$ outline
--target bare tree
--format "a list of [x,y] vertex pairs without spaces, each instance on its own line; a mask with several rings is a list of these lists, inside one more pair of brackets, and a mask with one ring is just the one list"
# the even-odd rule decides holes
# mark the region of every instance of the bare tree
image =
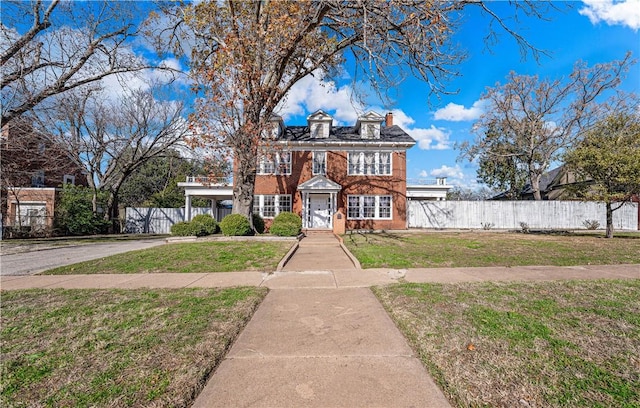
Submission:
[[[193,70],[202,98],[192,122],[201,132],[200,143],[230,149],[234,157],[234,212],[249,216],[252,210],[258,145],[265,142],[262,136],[271,133],[268,120],[294,84],[309,75],[329,76],[337,72],[348,55],[356,62],[357,70],[352,76],[354,80],[365,79],[382,96],[407,75],[413,75],[426,81],[434,93],[446,92],[445,80],[456,73],[455,68],[465,55],[451,43],[451,37],[460,23],[460,13],[467,7],[479,7],[496,23],[512,34],[524,50],[539,53],[486,3],[481,1],[437,1],[399,0],[395,1],[378,0],[374,1],[206,1],[181,9],[172,9],[175,20],[162,32],[163,38],[173,39],[173,46],[185,41],[179,26],[185,21],[195,37],[186,43],[192,46]],[[510,2],[513,11],[540,18],[548,3],[531,1]]]
[[139,33],[135,23],[137,2],[93,1],[87,2],[30,0],[26,1],[2,1],[2,23],[0,27],[0,87],[2,94],[2,124],[9,123],[53,96],[102,79],[110,75],[139,71],[150,67],[130,50],[130,40]]
[[127,177],[150,159],[161,155],[182,141],[189,131],[184,115],[184,104],[180,101],[160,99],[156,88],[129,90],[115,100],[108,99],[103,89],[92,86],[77,89],[59,96],[58,108],[47,116],[39,118],[41,125],[56,129],[56,137],[64,141],[68,157],[86,172],[87,184],[94,190],[94,212],[98,211],[96,198],[98,191],[107,191],[109,195],[105,218],[113,220],[117,219],[118,204],[117,199],[120,188]]
[[581,137],[602,115],[608,102],[598,99],[606,92],[616,88],[634,61],[629,53],[621,60],[589,67],[583,62],[576,63],[572,72],[568,77],[554,80],[510,73],[505,84],[499,84],[487,90],[482,99],[487,102],[486,112],[473,127],[479,135],[473,143],[466,142],[460,145],[461,157],[471,160],[478,159],[480,166],[478,176],[488,184],[500,188],[507,186],[517,189],[519,183],[513,180],[527,179],[537,200],[541,200],[540,179],[549,166],[563,151]]

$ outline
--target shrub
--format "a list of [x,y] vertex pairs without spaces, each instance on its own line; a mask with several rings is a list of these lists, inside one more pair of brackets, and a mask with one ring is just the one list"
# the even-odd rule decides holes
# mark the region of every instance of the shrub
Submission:
[[585,228],[589,230],[596,230],[600,227],[600,223],[596,220],[585,219],[582,224]]
[[253,214],[253,223],[255,231],[260,234],[263,234],[265,229],[265,224],[263,218],[258,214]]
[[201,214],[196,216],[190,221],[192,234],[199,237],[202,236],[211,235],[217,233],[219,229],[218,223],[216,221],[211,215],[207,214]]
[[272,224],[270,228],[270,232],[275,235],[280,236],[296,236],[300,233],[302,224],[302,220],[297,214],[290,212],[280,212],[274,219]]
[[191,224],[188,222],[179,222],[172,225],[170,231],[172,235],[179,236],[189,236],[193,235],[191,229]]
[[[105,220],[102,214],[97,214],[93,212],[93,191],[87,187],[65,184],[61,193],[59,201],[56,207],[56,227],[66,235],[89,235],[101,233],[105,233],[109,225],[109,221]],[[100,191],[96,193],[99,205],[105,209],[107,201],[107,193]]]
[[491,230],[494,226],[494,224],[492,223],[481,223],[483,230]]
[[530,231],[530,229],[528,223],[524,222],[520,222],[521,232],[524,233],[529,233]]
[[225,236],[241,236],[250,235],[251,229],[249,221],[244,215],[238,214],[230,214],[225,216],[220,223],[220,228],[222,232]]

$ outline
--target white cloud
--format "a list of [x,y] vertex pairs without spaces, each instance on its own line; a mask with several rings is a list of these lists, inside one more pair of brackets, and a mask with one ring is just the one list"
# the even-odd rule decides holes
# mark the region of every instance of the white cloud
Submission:
[[579,10],[580,14],[588,17],[592,24],[596,24],[602,21],[610,25],[620,25],[627,26],[632,29],[637,31],[640,27],[640,0],[626,0],[622,1],[616,0],[583,0],[585,7]]
[[483,113],[485,102],[478,100],[468,109],[461,105],[453,103],[449,103],[443,108],[439,109],[434,113],[434,117],[436,120],[457,121],[468,121],[478,119],[481,115]]
[[352,97],[353,91],[351,87],[347,85],[337,88],[333,81],[325,81],[318,79],[321,75],[313,76],[309,75],[296,83],[289,92],[286,98],[277,109],[278,114],[282,116],[285,121],[293,116],[310,114],[320,109],[332,113],[336,125],[343,124],[354,124],[358,116],[357,111],[363,111],[362,106],[355,101]]
[[392,110],[394,125],[398,125],[417,141],[418,147],[423,150],[445,150],[451,148],[451,142],[449,139],[451,132],[444,128],[437,128],[433,125],[429,128],[414,128],[413,125],[416,121],[400,110]]
[[429,172],[429,175],[433,177],[444,177],[456,179],[464,179],[464,174],[462,170],[459,165],[455,165],[454,167],[450,167],[446,165],[442,165],[440,168],[434,169]]
[[443,128],[437,128],[431,124],[431,128],[405,128],[404,130],[417,141],[418,147],[423,150],[445,150],[451,148],[451,141],[449,140],[450,132]]
[[[371,110],[383,114],[387,111],[379,107],[370,107],[366,109],[353,98],[353,90],[351,86],[345,85],[338,88],[333,81],[324,81],[316,79],[319,75],[314,76],[305,77],[293,86],[285,100],[276,111],[286,121],[293,116],[305,116],[320,109],[332,114],[334,121],[334,125],[352,125],[356,123],[359,113]],[[443,150],[451,148],[450,131],[444,128],[437,128],[432,125],[428,128],[421,128],[413,127],[416,121],[398,108],[392,111],[394,118],[394,124],[400,127],[416,140],[419,148],[423,150]]]

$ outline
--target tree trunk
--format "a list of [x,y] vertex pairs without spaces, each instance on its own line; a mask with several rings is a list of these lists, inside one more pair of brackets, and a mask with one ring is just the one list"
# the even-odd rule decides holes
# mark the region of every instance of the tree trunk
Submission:
[[533,192],[534,200],[538,201],[543,199],[542,198],[540,190],[540,175],[539,175],[535,173],[530,173],[530,181]]
[[[241,214],[248,218],[252,231],[253,229],[253,216],[252,218],[255,183],[256,174],[255,173],[255,166],[247,166],[244,164],[238,164],[234,177],[233,198],[233,213]],[[252,171],[246,167],[253,167],[254,171]]]
[[606,202],[606,238],[613,238],[613,210],[610,202]]

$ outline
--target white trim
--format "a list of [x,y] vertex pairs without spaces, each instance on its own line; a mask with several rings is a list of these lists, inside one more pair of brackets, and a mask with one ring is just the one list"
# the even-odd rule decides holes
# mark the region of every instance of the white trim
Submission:
[[[360,220],[393,220],[393,199],[391,195],[347,195],[347,206],[346,213],[347,219]],[[365,198],[374,198],[374,217],[367,217],[364,215],[365,211]],[[380,217],[380,198],[389,198],[389,217]],[[354,217],[350,216],[350,197],[358,197],[358,216]]]
[[[353,176],[374,175],[381,176],[391,176],[393,173],[393,153],[385,151],[356,151],[352,152],[347,152],[347,176]],[[388,172],[381,173],[382,165],[381,154],[388,154],[389,159],[388,168]],[[367,159],[371,157],[371,153],[374,154],[372,163],[369,164],[373,166],[373,172],[366,172]],[[357,163],[352,163],[358,166],[357,172],[351,172],[352,156],[354,156],[357,155]]]
[[[292,196],[289,194],[263,194],[259,195],[254,195],[254,213],[259,214],[262,218],[269,219],[275,218],[279,213],[286,211],[292,211]],[[264,207],[265,197],[274,197],[274,215],[264,216]],[[289,204],[288,208],[281,208],[280,201],[281,197],[288,197]]]
[[[317,151],[313,151],[312,154],[312,175],[326,175],[327,173],[327,151],[323,150],[319,150]],[[321,172],[317,172],[315,167],[316,161],[316,154],[317,154],[320,153],[324,155],[323,162],[323,171]]]
[[[259,155],[258,160],[257,171],[257,175],[291,175],[292,169],[292,155],[290,150],[285,152],[275,152],[269,153],[273,155],[271,160],[267,160],[267,153]],[[287,172],[280,172],[280,168],[282,164],[286,165],[288,162]],[[266,168],[268,163],[273,165],[273,171],[267,171]],[[282,159],[288,156],[288,161]]]

